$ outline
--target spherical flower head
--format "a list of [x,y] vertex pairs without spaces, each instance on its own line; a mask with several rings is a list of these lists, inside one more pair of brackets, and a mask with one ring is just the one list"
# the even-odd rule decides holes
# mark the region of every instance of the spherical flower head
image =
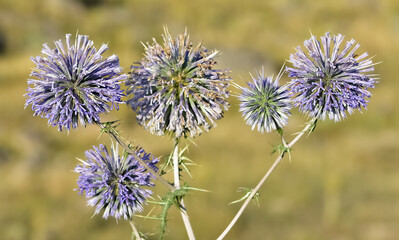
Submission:
[[79,123],[84,126],[100,120],[99,114],[110,111],[113,107],[117,108],[124,91],[120,89],[120,85],[127,76],[122,74],[123,70],[120,66],[118,58],[115,54],[105,59],[101,56],[108,48],[106,44],[103,44],[98,51],[93,45],[93,41],[89,40],[88,36],[78,35],[75,40],[74,45],[71,45],[71,34],[66,34],[66,46],[64,46],[61,40],[55,41],[55,48],[51,49],[47,44],[43,44],[42,55],[31,59],[36,65],[30,75],[36,79],[29,79],[28,84],[26,106],[31,105],[35,115],[40,115],[41,117],[48,118],[49,125],[58,126],[59,130],[74,128],[78,127]]
[[[112,216],[118,219],[122,217],[128,220],[137,212],[142,211],[146,198],[150,197],[152,192],[142,187],[151,187],[155,185],[151,182],[152,175],[136,160],[134,156],[130,155],[125,152],[120,156],[118,150],[118,145],[112,147],[110,154],[105,146],[101,145],[97,147],[94,146],[92,150],[86,151],[86,161],[81,160],[81,164],[75,168],[75,172],[80,174],[77,182],[79,187],[80,194],[84,194],[88,200],[88,205],[95,207],[95,215],[104,209],[103,219]],[[139,157],[148,164],[148,166],[157,171],[156,164],[160,161],[139,147],[136,152]]]
[[252,130],[256,127],[259,132],[270,132],[274,130],[281,130],[287,123],[288,118],[290,114],[290,97],[286,87],[280,87],[279,84],[280,74],[273,80],[273,76],[265,77],[263,68],[262,71],[258,73],[256,78],[252,77],[253,82],[247,82],[247,87],[239,87],[242,91],[241,95],[239,95],[240,105],[240,110],[248,125],[252,126]]
[[145,44],[145,57],[133,67],[130,76],[126,84],[128,88],[127,93],[130,98],[127,102],[136,113],[138,122],[153,134],[158,135],[170,134],[174,137],[189,136],[193,137],[202,133],[204,128],[207,132],[212,126],[216,126],[216,120],[223,117],[223,110],[227,110],[229,105],[227,101],[229,94],[228,87],[230,78],[227,70],[215,69],[216,62],[213,58],[218,54],[217,50],[210,52],[199,44],[194,48],[186,32],[173,39],[166,28],[163,37],[164,42],[163,46],[157,43],[155,38],[153,44]]
[[368,89],[373,88],[376,81],[375,75],[369,73],[374,71],[372,59],[368,58],[368,54],[364,53],[359,55],[354,52],[361,46],[353,40],[347,41],[341,51],[340,46],[344,38],[341,34],[332,36],[328,32],[321,38],[321,43],[313,34],[310,39],[305,41],[304,45],[307,50],[307,54],[299,47],[296,48],[296,53],[290,55],[290,61],[294,67],[287,67],[288,75],[293,78],[290,84],[290,88],[295,106],[299,107],[300,111],[312,117],[324,119],[328,116],[331,119],[338,121],[346,117],[346,111],[350,114],[356,109],[365,108],[371,95]]

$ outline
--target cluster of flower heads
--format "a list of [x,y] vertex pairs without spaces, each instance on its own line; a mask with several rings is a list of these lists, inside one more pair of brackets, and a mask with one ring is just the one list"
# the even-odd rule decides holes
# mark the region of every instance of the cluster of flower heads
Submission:
[[276,129],[280,129],[287,124],[287,120],[290,113],[290,97],[286,87],[280,87],[279,84],[280,74],[273,80],[273,76],[265,77],[263,68],[262,71],[257,73],[257,78],[252,77],[253,81],[251,82],[247,82],[248,87],[240,87],[242,91],[241,95],[239,96],[240,102],[240,110],[248,125],[252,126],[252,130],[256,127],[259,132],[270,132]]
[[[79,173],[78,183],[80,194],[85,193],[86,198],[88,198],[88,205],[95,207],[95,215],[104,209],[103,217],[106,218],[112,216],[118,219],[122,217],[125,219],[131,219],[134,214],[141,211],[147,198],[151,196],[152,192],[142,187],[151,187],[155,185],[151,182],[152,175],[136,160],[134,156],[130,155],[125,152],[119,156],[118,145],[111,147],[111,154],[103,144],[98,147],[94,146],[92,150],[86,151],[86,161],[80,161],[83,163],[75,168],[75,172]],[[153,169],[157,171],[156,165],[160,160],[153,157],[150,153],[146,153],[142,148],[137,148],[136,154]]]
[[227,70],[214,69],[216,62],[213,58],[218,54],[217,50],[210,52],[199,44],[194,48],[186,32],[173,39],[166,28],[163,37],[164,42],[163,46],[157,43],[155,38],[153,44],[146,43],[144,58],[132,67],[132,71],[126,84],[128,88],[127,93],[131,97],[127,102],[137,114],[138,122],[153,134],[159,135],[170,134],[175,137],[188,136],[193,137],[202,133],[201,127],[207,131],[216,124],[214,121],[223,117],[223,110],[227,110],[229,105],[227,101],[229,94],[228,88],[230,78]]
[[327,115],[331,119],[338,121],[346,117],[346,112],[351,114],[354,109],[358,109],[365,108],[371,95],[368,89],[373,88],[376,81],[373,75],[368,73],[374,70],[374,64],[366,52],[358,56],[355,52],[360,46],[353,39],[347,42],[341,51],[339,48],[344,38],[341,34],[331,36],[328,32],[321,39],[321,43],[312,35],[310,39],[305,41],[304,45],[309,53],[305,53],[300,47],[296,47],[296,53],[290,55],[290,61],[294,67],[287,67],[286,70],[292,79],[289,85],[293,98],[294,105],[300,108],[298,109],[310,116],[325,119]]
[[[347,42],[340,52],[339,48],[344,38],[341,34],[332,36],[327,32],[321,39],[321,43],[313,36],[303,44],[309,52],[305,53],[299,46],[289,59],[293,66],[284,69],[292,79],[286,86],[279,86],[281,71],[276,78],[266,77],[263,70],[244,87],[239,87],[242,91],[240,97],[240,109],[247,123],[262,132],[282,129],[287,124],[292,102],[301,111],[312,117],[340,120],[355,109],[365,108],[371,95],[368,89],[373,88],[376,81],[375,75],[369,74],[374,70],[372,61],[365,52],[359,56],[354,52],[361,46],[353,40]],[[196,136],[216,125],[215,121],[223,117],[223,111],[228,109],[229,85],[230,79],[228,70],[215,69],[217,51],[210,52],[199,44],[194,48],[186,32],[173,39],[165,28],[163,47],[155,41],[145,46],[145,56],[132,69],[126,84],[129,98],[127,102],[137,114],[138,122],[153,134],[159,135],[170,134],[174,137]],[[121,82],[128,77],[123,73],[116,55],[103,59],[102,55],[108,48],[104,43],[97,51],[87,36],[77,35],[73,46],[70,42],[70,34],[66,34],[66,48],[60,40],[55,42],[56,48],[52,49],[45,43],[42,51],[44,55],[32,59],[36,66],[30,75],[37,79],[29,79],[26,106],[31,105],[35,114],[49,119],[49,125],[58,126],[59,130],[68,129],[100,121],[99,114],[118,106],[124,94],[120,87]],[[134,158],[139,157],[156,171],[159,160],[140,148],[136,148],[136,157],[125,153],[119,156],[118,147],[113,146],[111,155],[105,146],[101,145],[85,152],[88,159],[74,169],[79,174],[78,183],[80,194],[85,194],[89,205],[96,208],[95,215],[104,210],[103,217],[131,219],[136,212],[141,211],[146,200],[152,193],[149,189],[142,188],[155,186],[151,181],[152,175]]]
[[108,48],[105,43],[97,50],[93,45],[93,41],[89,40],[87,36],[78,34],[72,46],[70,41],[71,35],[67,33],[66,38],[66,46],[64,46],[61,40],[55,41],[56,48],[52,49],[46,44],[43,45],[42,55],[31,59],[36,65],[30,75],[37,79],[29,79],[28,84],[26,106],[31,105],[35,115],[39,115],[50,120],[47,121],[53,126],[57,126],[60,131],[64,129],[76,128],[79,124],[84,125],[99,121],[99,114],[110,111],[114,107],[118,107],[118,103],[122,102],[123,91],[120,87],[122,80],[126,79],[126,75],[122,74],[123,70],[120,66],[118,58],[115,54],[105,59],[101,56]]

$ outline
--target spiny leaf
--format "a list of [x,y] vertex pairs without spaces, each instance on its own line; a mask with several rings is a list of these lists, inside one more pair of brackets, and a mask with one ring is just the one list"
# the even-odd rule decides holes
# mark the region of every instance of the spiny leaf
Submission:
[[187,174],[192,178],[191,172],[189,170],[187,166],[190,166],[197,165],[196,163],[187,157],[184,156],[184,153],[189,151],[188,144],[185,148],[181,149],[181,151],[179,153],[179,165],[182,166],[182,167]]
[[191,187],[189,187],[185,182],[184,186],[185,184],[184,188],[188,189],[186,190],[191,190],[203,192],[211,192],[209,190],[197,188]]
[[101,129],[101,133],[100,136],[103,133],[117,133],[116,129],[119,125],[119,120],[115,120],[115,121],[104,122],[99,124],[99,125]]
[[[245,195],[239,199],[229,203],[229,205],[238,203],[244,201],[249,198],[253,190],[254,189],[249,188],[241,187],[236,191],[241,192],[245,192]],[[256,192],[252,199],[256,204],[259,208],[259,200],[260,194],[257,192]]]
[[[180,152],[178,153],[179,171],[179,172],[183,170],[191,177],[192,177],[191,173],[188,167],[189,166],[197,165],[196,163],[184,155],[189,150],[188,145],[187,146],[180,150]],[[172,154],[168,155],[167,159],[161,167],[160,169],[161,175],[168,173],[173,171],[173,152]]]
[[160,218],[161,220],[161,224],[160,226],[161,230],[160,235],[160,239],[163,239],[164,235],[166,231],[167,221],[167,215],[170,208],[174,205],[178,207],[180,210],[181,206],[181,203],[180,205],[181,199],[185,196],[189,189],[186,187],[182,187],[182,188],[174,190],[173,192],[168,192],[166,196],[165,197],[161,199],[160,205],[164,205]]
[[277,152],[278,152],[280,156],[281,154],[283,158],[286,153],[290,154],[289,155],[290,162],[291,160],[291,148],[288,147],[283,144],[279,144],[281,145],[274,146],[273,150],[272,150],[271,154],[273,154]]

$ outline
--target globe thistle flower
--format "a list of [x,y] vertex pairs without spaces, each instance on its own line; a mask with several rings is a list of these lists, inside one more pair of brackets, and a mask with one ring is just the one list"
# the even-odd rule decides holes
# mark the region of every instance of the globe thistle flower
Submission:
[[[79,160],[83,163],[75,168],[75,172],[80,174],[77,182],[79,187],[79,194],[84,194],[88,200],[88,205],[95,207],[95,215],[104,209],[103,219],[112,216],[118,219],[122,217],[127,220],[132,218],[135,213],[142,211],[146,198],[151,197],[152,191],[141,187],[151,187],[155,185],[151,182],[152,175],[136,160],[134,156],[129,155],[125,152],[120,156],[118,150],[118,145],[111,147],[112,151],[110,154],[105,146],[101,145],[97,147],[94,146],[92,150],[86,151],[86,155],[87,161]],[[159,160],[151,155],[139,147],[136,152],[138,156],[157,172],[159,170],[156,166]]]
[[264,131],[269,132],[276,129],[279,130],[287,124],[288,117],[290,114],[290,99],[289,94],[285,87],[279,87],[279,80],[281,77],[281,73],[273,80],[273,76],[265,77],[263,68],[262,71],[257,73],[257,77],[255,78],[251,75],[253,82],[247,82],[247,87],[240,87],[237,85],[242,91],[241,95],[239,95],[240,105],[240,110],[247,124],[251,126],[252,130],[257,126],[257,130],[263,133]]
[[64,129],[76,128],[79,123],[84,126],[100,120],[99,113],[109,112],[113,107],[117,108],[124,91],[120,89],[121,80],[125,79],[126,75],[122,74],[122,68],[120,67],[118,58],[115,54],[105,59],[101,56],[108,48],[105,43],[97,50],[93,45],[93,41],[89,40],[87,36],[81,35],[77,35],[74,45],[71,45],[71,34],[66,34],[66,46],[64,46],[61,40],[55,41],[55,48],[51,49],[47,44],[43,44],[42,55],[31,59],[36,65],[30,75],[36,79],[29,79],[28,84],[26,106],[31,105],[35,115],[40,115],[41,117],[48,118],[48,125],[57,126],[60,131]]
[[163,37],[164,42],[163,46],[157,43],[154,38],[153,44],[147,43],[143,59],[133,66],[130,76],[126,83],[128,88],[127,93],[130,97],[127,102],[136,113],[138,122],[153,134],[158,135],[170,134],[174,137],[187,137],[188,133],[192,137],[203,133],[202,127],[207,132],[212,126],[216,126],[215,120],[223,118],[223,110],[227,110],[229,105],[227,101],[229,94],[228,87],[230,78],[227,70],[215,69],[216,62],[213,58],[218,54],[217,50],[210,52],[199,44],[194,48],[186,32],[173,39],[166,28]]
[[361,46],[352,39],[345,44],[341,51],[339,48],[345,36],[340,34],[332,36],[327,32],[321,39],[321,43],[312,35],[310,39],[305,41],[304,45],[308,51],[306,54],[300,47],[296,47],[296,53],[290,55],[290,61],[294,67],[287,67],[288,74],[292,79],[289,85],[292,93],[294,104],[303,112],[310,116],[325,119],[327,115],[331,119],[338,121],[346,117],[346,111],[350,114],[356,109],[365,108],[371,95],[368,89],[373,88],[376,81],[375,75],[370,74],[374,69],[374,65],[367,53],[358,55],[354,52]]

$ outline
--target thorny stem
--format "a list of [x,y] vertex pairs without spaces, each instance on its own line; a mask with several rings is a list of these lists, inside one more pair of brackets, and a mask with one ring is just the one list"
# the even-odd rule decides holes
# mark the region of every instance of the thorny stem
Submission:
[[[172,191],[176,190],[176,188],[156,172],[150,167],[138,156],[137,155],[135,151],[131,149],[127,143],[122,139],[116,131],[115,129],[111,129],[111,130],[105,132],[114,140],[121,146],[130,154],[134,156],[140,163],[142,165],[153,175],[153,177],[160,181],[165,185]],[[96,124],[103,130],[104,126],[101,122]]]
[[[174,144],[173,157],[174,177],[174,186],[176,189],[180,189],[180,181],[179,160],[179,151],[178,147],[179,143],[179,138],[175,138]],[[195,240],[194,232],[193,231],[186,209],[183,199],[181,199],[179,204],[180,206],[180,211],[187,233],[190,240]]]
[[[245,201],[235,216],[230,223],[223,232],[217,239],[218,240],[222,240],[232,228],[237,221],[240,217],[249,203],[253,198],[260,188],[264,183],[279,163],[283,158],[286,152],[287,151],[282,151],[273,164],[260,181],[256,186],[251,192],[251,193]],[[312,119],[305,127],[291,142],[287,144],[284,139],[282,136],[283,145],[288,149],[292,147],[306,132],[313,130],[318,117],[318,115]]]
[[141,238],[139,233],[136,227],[135,226],[133,221],[131,220],[130,219],[129,223],[132,229],[135,236],[135,239],[138,240],[142,240],[142,238]]

